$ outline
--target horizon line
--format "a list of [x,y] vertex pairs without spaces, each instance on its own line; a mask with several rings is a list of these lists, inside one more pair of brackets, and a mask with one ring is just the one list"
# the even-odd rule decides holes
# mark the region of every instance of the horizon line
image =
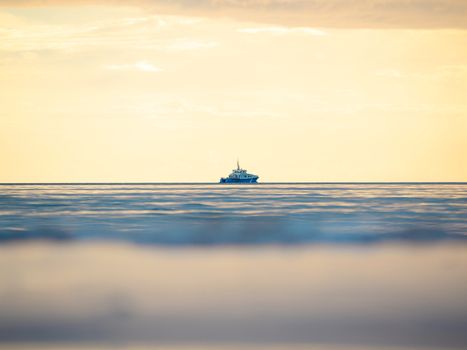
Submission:
[[[215,185],[213,184],[225,185],[218,182],[145,182],[147,181],[139,182],[133,182],[128,182],[0,182],[0,185],[160,185],[188,185],[186,184],[201,185],[205,184],[208,185]],[[293,181],[289,182],[260,182],[246,185],[278,184],[467,184],[467,181]],[[236,184],[235,183],[226,185],[244,185],[246,184]]]

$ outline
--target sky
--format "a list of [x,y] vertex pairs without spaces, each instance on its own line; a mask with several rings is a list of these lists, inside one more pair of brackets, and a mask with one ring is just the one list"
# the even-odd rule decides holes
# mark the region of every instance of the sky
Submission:
[[0,1],[0,182],[214,182],[229,174],[239,157],[241,165],[264,181],[467,181],[467,2],[463,0],[179,0]]

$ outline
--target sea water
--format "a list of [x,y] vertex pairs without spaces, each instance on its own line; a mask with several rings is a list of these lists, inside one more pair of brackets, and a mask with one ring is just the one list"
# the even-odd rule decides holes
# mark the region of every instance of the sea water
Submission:
[[358,244],[394,241],[418,242],[437,241],[463,241],[467,239],[467,184],[269,184],[247,185],[195,184],[88,184],[77,185],[0,185],[0,240],[5,241],[32,239],[67,240],[121,240],[144,244],[178,245],[261,244],[342,243]]
[[0,349],[315,349],[319,350],[390,349],[467,349],[467,184],[455,184],[268,184],[246,185],[192,184],[98,184],[0,185]]

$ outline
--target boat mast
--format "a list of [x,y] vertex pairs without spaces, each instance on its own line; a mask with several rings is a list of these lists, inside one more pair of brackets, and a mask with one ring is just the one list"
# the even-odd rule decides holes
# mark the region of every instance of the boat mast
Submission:
[[240,170],[239,161],[237,157],[237,170]]

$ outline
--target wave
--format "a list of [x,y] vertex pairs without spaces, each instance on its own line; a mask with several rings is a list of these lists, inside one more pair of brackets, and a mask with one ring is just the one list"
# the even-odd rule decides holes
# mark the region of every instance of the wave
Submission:
[[36,239],[63,241],[88,240],[120,240],[143,244],[170,245],[213,245],[298,244],[322,243],[339,244],[369,244],[391,241],[418,242],[458,241],[467,243],[467,184],[267,184],[243,186],[200,184],[164,184],[70,185],[0,185],[0,242]]

